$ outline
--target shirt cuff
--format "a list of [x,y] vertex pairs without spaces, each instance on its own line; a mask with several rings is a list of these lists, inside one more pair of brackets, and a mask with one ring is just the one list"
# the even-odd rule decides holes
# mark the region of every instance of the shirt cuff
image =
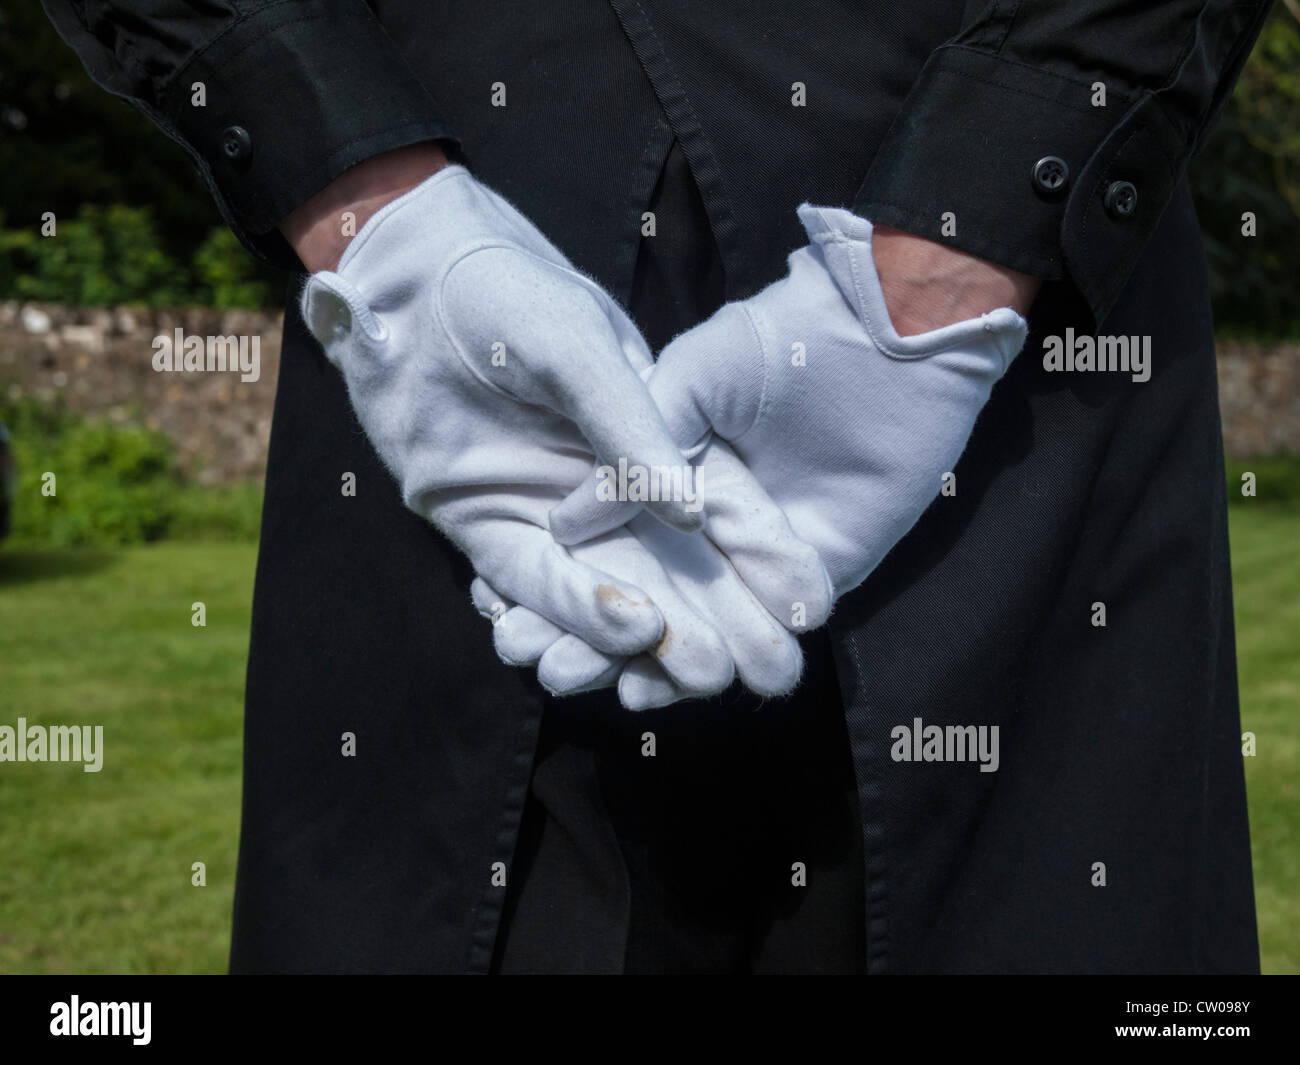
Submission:
[[854,202],[854,211],[874,222],[889,225],[1044,280],[1072,280],[1099,324],[1113,305],[1168,202],[1190,152],[1185,139],[1169,124],[1152,93],[1127,97],[1108,89],[1105,106],[1093,106],[1094,85],[964,46],[944,46],[932,54],[883,141]]
[[184,64],[161,91],[159,102],[163,127],[193,155],[227,222],[246,246],[260,257],[293,270],[301,267],[276,227],[287,215],[351,166],[386,151],[433,139],[455,144],[432,96],[402,62],[388,37],[366,5],[322,0],[278,4],[238,20]]

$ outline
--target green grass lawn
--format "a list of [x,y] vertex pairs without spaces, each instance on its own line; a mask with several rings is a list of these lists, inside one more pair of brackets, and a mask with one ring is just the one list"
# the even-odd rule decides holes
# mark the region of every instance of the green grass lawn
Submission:
[[[170,543],[108,552],[0,550],[0,723],[103,723],[105,752],[101,772],[88,774],[74,764],[0,764],[0,972],[219,972],[225,970],[238,829],[242,702],[255,546]],[[191,626],[191,603],[206,605],[206,628]],[[206,887],[191,886],[191,865],[206,863]]]
[[[104,767],[95,775],[74,765],[0,763],[0,973],[221,972],[225,967],[238,828],[241,707],[255,549],[245,544],[169,543],[103,552],[0,549],[0,723],[104,724]],[[1300,507],[1248,502],[1231,509],[1243,727],[1257,733],[1257,756],[1246,760],[1264,971],[1300,973],[1300,721]],[[205,602],[207,627],[191,626],[191,603]],[[207,886],[191,886],[192,862],[206,863]]]
[[1242,504],[1230,508],[1239,682],[1243,729],[1256,734],[1256,755],[1245,759],[1256,895],[1263,972],[1300,974],[1300,506]]

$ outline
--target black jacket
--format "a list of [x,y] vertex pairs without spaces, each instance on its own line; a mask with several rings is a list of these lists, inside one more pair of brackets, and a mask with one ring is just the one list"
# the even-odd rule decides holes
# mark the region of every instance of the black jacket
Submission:
[[[756,217],[777,214],[787,204],[752,199],[740,172],[760,156],[817,200],[853,179],[851,206],[865,215],[1035,276],[1074,281],[1099,322],[1109,310],[1199,143],[1224,103],[1270,7],[1268,0],[1059,0],[1044,2],[938,0],[929,4],[691,2],[687,0],[620,0],[604,4],[432,4],[347,0],[43,0],[53,21],[98,83],[134,102],[193,155],[233,228],[253,248],[290,269],[297,264],[274,228],[291,210],[351,165],[379,152],[426,139],[460,140],[470,161],[524,123],[588,140],[573,156],[563,135],[549,146],[565,167],[635,148],[637,99],[621,100],[628,57],[614,58],[602,45],[623,29],[689,157],[739,297],[752,279],[741,263],[768,230]],[[1126,214],[1105,205],[1117,181],[1132,184],[1137,199]],[[1064,161],[1064,178],[1035,182],[1035,166],[1046,156]],[[491,89],[498,80],[506,87],[507,104],[492,115]],[[541,159],[543,172],[519,178],[558,194]],[[198,82],[206,88],[206,106],[192,105]],[[797,82],[804,86],[806,106],[792,105]],[[943,233],[945,212],[956,218],[956,233]],[[499,50],[503,29],[516,47]]]
[[[275,223],[347,167],[380,151],[439,137],[609,290],[626,299],[638,255],[641,218],[675,137],[686,151],[722,259],[728,298],[744,297],[783,274],[786,252],[803,243],[793,208],[803,200],[843,206],[1049,280],[1030,318],[1035,332],[984,412],[958,469],[958,496],[939,500],[831,622],[859,788],[867,871],[868,971],[1250,971],[1258,966],[1239,736],[1221,450],[1206,279],[1184,168],[1228,93],[1269,6],[1265,2],[1088,0],[1037,3],[586,0],[536,5],[339,0],[111,3],[45,0],[51,16],[100,84],[131,99],[192,152],[237,233],[264,256],[296,267]],[[243,831],[233,964],[238,969],[487,970],[503,901],[491,867],[511,861],[544,696],[524,672],[501,667],[466,601],[467,563],[409,512],[353,422],[341,382],[304,331],[291,299],[269,463],[249,670]],[[1042,336],[1095,324],[1104,332],[1152,337],[1152,380],[1044,372]],[[893,761],[891,730],[921,717],[926,724],[999,724],[1001,770]],[[367,758],[341,763],[338,736],[364,726]],[[340,501],[339,472],[356,471],[363,491]],[[1089,623],[1097,601],[1109,605],[1105,628]]]

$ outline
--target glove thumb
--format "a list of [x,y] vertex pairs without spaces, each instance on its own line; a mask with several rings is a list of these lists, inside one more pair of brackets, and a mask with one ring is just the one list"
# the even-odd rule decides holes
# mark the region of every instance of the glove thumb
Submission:
[[[688,462],[706,448],[715,429],[722,435],[743,433],[756,415],[762,390],[761,353],[756,362],[745,357],[758,343],[746,309],[740,304],[727,304],[706,321],[684,333],[666,347],[647,378],[647,388],[678,447]],[[627,471],[599,465],[583,482],[549,512],[549,529],[557,542],[571,546],[620,527],[637,514],[647,492],[678,491],[688,498],[694,491],[694,484],[655,484],[654,471]],[[687,506],[698,506],[700,501],[686,498]]]

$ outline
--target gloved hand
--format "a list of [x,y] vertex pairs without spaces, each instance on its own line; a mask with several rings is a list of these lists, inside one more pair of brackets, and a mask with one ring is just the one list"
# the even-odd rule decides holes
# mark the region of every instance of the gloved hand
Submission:
[[498,594],[480,575],[472,585],[472,597],[481,614],[493,621],[497,653],[510,665],[538,664],[539,681],[555,694],[570,694],[616,684],[622,705],[637,710],[718,692],[730,685],[734,671],[748,688],[764,695],[781,695],[795,687],[802,669],[802,651],[791,633],[819,626],[830,612],[832,587],[815,550],[797,539],[780,511],[757,486],[749,472],[721,441],[712,441],[706,459],[716,479],[707,492],[719,505],[709,510],[710,529],[721,529],[733,546],[733,559],[725,558],[705,535],[680,533],[644,514],[635,515],[628,526],[572,547],[574,559],[631,581],[648,594],[665,616],[664,636],[651,653],[631,659],[600,652],[548,620]]
[[[787,276],[746,301],[730,304],[667,346],[650,378],[650,389],[681,447],[694,450],[713,433],[726,439],[784,512],[797,536],[818,550],[839,596],[859,585],[939,494],[942,476],[954,468],[992,388],[1023,345],[1028,323],[1009,307],[914,337],[899,337],[890,322],[871,251],[872,224],[846,210],[805,205],[798,210],[811,244],[791,254]],[[618,526],[636,507],[600,501],[591,478],[551,513],[551,529],[561,543],[578,543]],[[745,528],[710,523],[709,536],[724,554],[749,551],[753,543]],[[720,451],[707,447],[697,459],[706,510],[717,506],[719,481],[709,473]],[[567,658],[585,653],[570,640],[545,652]],[[679,688],[657,693],[664,703],[693,694]],[[504,615],[514,624],[524,624],[523,607]]]
[[[679,446],[690,449],[714,432],[729,442],[769,495],[781,506],[797,536],[818,550],[840,596],[860,584],[938,495],[943,475],[954,469],[989,393],[1024,344],[1028,323],[1009,306],[917,336],[900,337],[891,324],[872,257],[872,224],[847,210],[803,205],[798,212],[811,244],[790,254],[788,275],[745,301],[725,305],[708,320],[677,338],[663,351],[648,384]],[[575,544],[618,525],[630,512],[626,505],[600,502],[590,479],[551,513],[550,526],[558,542]],[[714,505],[707,451],[701,456],[699,476],[706,511]],[[711,538],[726,555],[732,552],[726,529],[710,529]]]
[[[659,641],[664,631],[660,612],[637,583],[575,560],[547,531],[547,512],[589,471],[594,457],[671,470],[684,462],[639,376],[652,363],[644,342],[626,315],[594,282],[580,274],[520,213],[458,166],[448,166],[380,210],[349,245],[336,270],[311,275],[301,299],[305,321],[344,376],[357,416],[380,457],[397,479],[407,506],[435,524],[469,556],[476,570],[504,594],[604,652],[631,655]],[[680,529],[697,530],[704,516],[681,499],[646,504],[659,517]]]

